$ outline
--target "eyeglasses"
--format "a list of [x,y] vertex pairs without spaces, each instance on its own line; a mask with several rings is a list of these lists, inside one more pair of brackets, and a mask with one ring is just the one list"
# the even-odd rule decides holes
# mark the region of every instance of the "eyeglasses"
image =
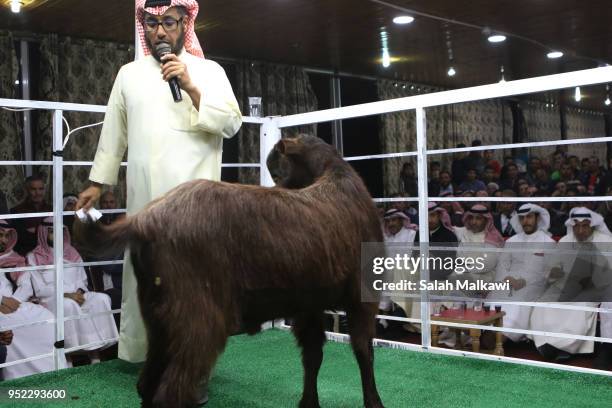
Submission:
[[179,22],[183,21],[183,17],[177,20],[171,17],[167,17],[160,21],[153,18],[147,18],[144,22],[144,27],[146,31],[150,33],[158,31],[158,26],[162,25],[165,31],[168,32],[175,31],[178,27]]

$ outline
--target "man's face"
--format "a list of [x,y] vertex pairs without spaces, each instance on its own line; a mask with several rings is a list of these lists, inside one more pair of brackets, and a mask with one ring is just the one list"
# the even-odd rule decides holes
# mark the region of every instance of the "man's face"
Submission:
[[107,193],[102,196],[100,200],[100,208],[104,210],[114,209],[118,208],[116,206],[116,201],[114,195],[110,193]]
[[0,228],[0,253],[1,253],[5,252],[9,244],[10,231],[8,229]]
[[53,231],[53,227],[47,227],[48,234],[47,237],[47,242],[50,247],[53,247],[54,239]]
[[568,179],[572,177],[573,173],[571,166],[569,163],[566,163],[561,166],[560,172],[562,177],[566,179]]
[[509,214],[513,212],[516,205],[512,202],[498,202],[497,205],[498,210],[500,213]]
[[440,184],[445,187],[449,185],[451,180],[450,175],[447,173],[445,172],[440,174],[439,179]]
[[573,227],[573,232],[578,242],[583,242],[587,240],[593,233],[593,229],[590,224],[590,220],[585,220],[581,221],[577,221]]
[[385,222],[386,226],[388,230],[392,235],[396,235],[401,229],[403,226],[403,219],[399,217],[393,217],[395,218],[386,219]]
[[478,233],[483,232],[487,224],[487,220],[484,216],[477,214],[470,216],[467,221],[468,221],[468,229],[474,233]]
[[44,199],[45,189],[44,182],[37,180],[27,182],[26,189],[28,199],[31,203],[38,204],[42,203]]
[[526,197],[530,195],[529,192],[529,185],[524,183],[518,186],[518,195],[524,197]]
[[483,157],[487,160],[491,160],[493,157],[493,151],[491,150],[487,150],[483,151]]
[[474,181],[476,178],[476,171],[472,169],[467,172],[467,180],[470,181]]
[[518,174],[518,170],[516,166],[514,165],[509,165],[507,169],[507,174],[510,179],[512,179],[516,178]]
[[591,172],[596,172],[598,169],[599,171],[599,160],[596,158],[591,158],[589,162],[589,167]]
[[429,212],[428,220],[429,222],[429,230],[433,230],[437,229],[440,225],[440,213],[437,211],[436,211]]
[[535,232],[536,232],[537,228],[538,218],[538,214],[536,213],[528,213],[528,214],[520,216],[519,217],[519,221],[525,233],[529,235]]
[[495,176],[495,173],[493,169],[489,168],[486,168],[484,174],[484,178],[485,180],[490,182],[490,181],[494,180]]
[[530,167],[532,171],[535,171],[541,168],[541,161],[538,159],[531,159],[530,163]]
[[[182,18],[180,13],[175,7],[171,7],[163,15],[159,16],[153,15],[145,12],[144,18],[145,38],[148,47],[152,55],[159,61],[156,50],[157,44],[164,43],[169,45],[173,54],[178,55],[184,46],[185,31],[184,29],[186,16]],[[148,31],[147,26],[147,22],[153,23],[154,21],[167,23],[159,25],[152,31]],[[179,22],[175,24],[176,28],[172,30],[164,27],[167,25],[172,25],[175,21]]]

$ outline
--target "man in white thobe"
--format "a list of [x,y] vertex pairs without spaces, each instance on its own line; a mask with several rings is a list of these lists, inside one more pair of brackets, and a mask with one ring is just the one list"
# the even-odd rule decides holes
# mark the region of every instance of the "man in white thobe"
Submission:
[[[578,306],[597,307],[600,302],[568,302],[564,300],[573,289],[576,274],[585,275],[579,282],[597,283],[600,278],[610,274],[610,264],[605,257],[586,254],[581,254],[581,251],[593,253],[601,250],[609,251],[612,236],[600,215],[584,207],[575,207],[570,211],[569,218],[566,222],[567,234],[559,242],[560,257],[558,267],[552,269],[549,278],[551,285],[539,300],[543,302],[552,302]],[[594,336],[596,331],[597,312],[537,307],[532,310],[530,325],[532,330],[587,336]],[[566,361],[573,354],[594,352],[594,342],[590,341],[556,337],[532,336],[536,346],[545,358],[557,361]],[[576,293],[578,298],[581,288]]]
[[[94,184],[80,195],[79,207],[90,208],[100,195],[102,184],[114,185],[124,153],[128,147],[127,192],[127,214],[135,214],[150,202],[182,183],[196,179],[220,180],[223,140],[236,134],[242,123],[241,113],[227,77],[220,65],[204,57],[194,31],[194,26],[199,4],[194,0],[155,1],[153,5],[143,0],[137,0],[136,19],[145,57],[122,67],[117,77],[110,96],[102,132],[90,177]],[[119,353],[121,359],[132,362],[144,361],[147,349],[146,335],[137,298],[136,282],[129,253],[126,253],[123,275],[123,291]],[[168,86],[169,79],[178,79],[183,101],[175,103]],[[172,52],[161,57],[157,55],[156,46],[166,44],[171,47]]]
[[[29,323],[40,322],[54,319],[53,314],[42,306],[29,302],[29,274],[22,272],[12,272],[11,276],[16,284],[17,288],[14,292],[13,287],[6,274],[0,271],[0,332],[4,327]],[[55,330],[52,322],[38,325],[13,328],[13,342],[7,346],[7,355],[6,362],[11,362],[45,354],[52,353],[55,340]],[[9,227],[5,221],[0,220],[0,268],[17,268],[26,266],[25,259],[12,250],[17,242],[17,231]],[[34,374],[51,371],[54,369],[53,356],[39,359],[2,368],[4,379],[12,379]]]
[[[499,257],[495,281],[510,281],[511,289],[507,291],[498,291],[489,294],[489,298],[506,302],[518,302],[510,305],[504,304],[503,309],[506,314],[503,319],[503,326],[518,329],[529,329],[529,324],[532,307],[520,303],[537,301],[546,289],[550,265],[547,259],[553,258],[554,254],[544,251],[556,248],[556,243],[548,234],[550,219],[548,211],[536,204],[523,204],[510,220],[511,226],[516,234],[508,239],[505,246],[508,252],[503,252]],[[504,332],[504,336],[514,341],[519,341],[527,338],[524,334]]]
[[[111,314],[111,303],[108,295],[89,291],[86,273],[82,266],[65,266],[63,280],[63,299],[64,317],[79,316],[87,314],[96,314],[98,316],[69,320],[64,323],[65,337],[65,348],[89,345],[82,350],[90,351],[98,350],[117,343],[118,332],[114,320]],[[33,293],[43,305],[55,313],[56,307],[55,284],[55,270],[36,270],[28,273],[31,283],[28,289],[24,286],[23,297],[30,297]],[[37,229],[38,241],[37,247],[26,256],[28,265],[34,266],[53,265],[54,261],[53,236],[53,218],[46,218]],[[82,259],[70,242],[70,236],[68,230],[64,225],[63,230],[64,262],[68,264],[83,263]],[[93,352],[92,357],[97,360],[97,355]]]
[[476,268],[465,272],[460,273],[456,271],[449,276],[449,279],[466,279],[472,281],[481,280],[487,282],[492,281],[495,274],[495,269],[497,264],[498,252],[488,251],[487,248],[502,248],[504,245],[504,240],[499,231],[495,228],[493,217],[489,209],[485,206],[481,204],[475,204],[466,211],[463,217],[463,221],[464,227],[455,227],[454,231],[459,242],[457,254],[457,258],[483,258],[484,267],[480,269]]
[[[384,216],[384,224],[383,228],[386,257],[394,258],[398,255],[403,257],[404,255],[411,256],[413,251],[412,247],[417,232],[416,230],[417,226],[411,223],[409,218],[403,211],[394,208],[387,211]],[[413,310],[413,305],[417,303],[408,298],[390,296],[392,298],[384,297],[380,303],[380,309],[386,314],[395,315],[395,304],[399,305],[404,311],[407,317],[414,317]],[[405,269],[393,269],[393,282],[399,282],[403,280],[413,280],[415,275],[410,275],[410,272]],[[384,320],[379,321],[383,327],[387,328],[388,322]],[[402,325],[406,328],[412,327],[409,325]],[[418,313],[418,310],[414,312]]]

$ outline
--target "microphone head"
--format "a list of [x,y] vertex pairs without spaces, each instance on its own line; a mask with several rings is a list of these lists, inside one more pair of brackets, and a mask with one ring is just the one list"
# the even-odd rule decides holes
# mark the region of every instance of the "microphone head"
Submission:
[[157,56],[161,58],[163,56],[172,52],[171,46],[169,44],[165,43],[158,43],[155,48],[156,50]]

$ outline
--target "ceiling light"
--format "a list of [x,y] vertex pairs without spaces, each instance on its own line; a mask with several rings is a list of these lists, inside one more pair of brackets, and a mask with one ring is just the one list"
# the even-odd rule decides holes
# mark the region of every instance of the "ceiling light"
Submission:
[[447,74],[450,77],[452,77],[456,75],[456,70],[451,66],[448,71]]
[[563,57],[563,52],[559,51],[552,51],[548,53],[547,56],[550,59],[555,59]]
[[22,3],[21,0],[11,0],[11,11],[14,13],[19,13],[21,10]]
[[506,40],[506,36],[504,35],[496,34],[488,37],[488,41],[492,43],[500,43],[505,41]]
[[414,21],[414,17],[406,15],[401,15],[403,16],[398,16],[393,19],[393,21],[395,24],[402,25],[409,24],[413,22]]
[[576,87],[575,90],[575,95],[574,97],[576,102],[580,102],[582,98],[580,87]]
[[610,106],[612,102],[611,101],[609,96],[607,96],[607,97],[604,103],[605,103],[606,106]]

